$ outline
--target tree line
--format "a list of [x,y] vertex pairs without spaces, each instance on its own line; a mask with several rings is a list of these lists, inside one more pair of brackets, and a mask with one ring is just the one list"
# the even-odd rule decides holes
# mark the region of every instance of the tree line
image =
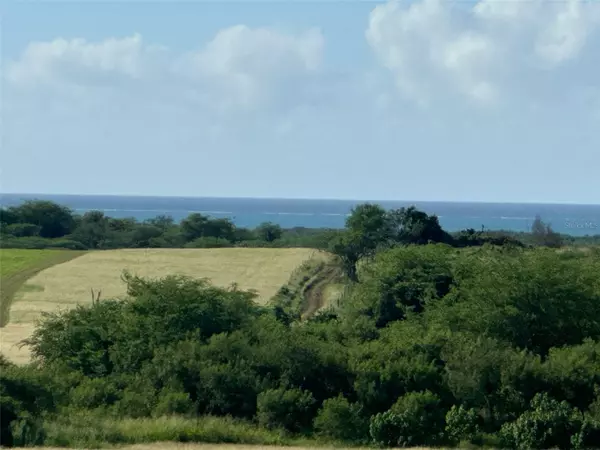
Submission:
[[78,216],[69,208],[50,201],[30,200],[18,206],[0,209],[0,226],[1,242],[4,247],[21,248],[59,248],[80,249],[153,248],[183,248],[246,246],[325,246],[321,242],[327,234],[327,230],[318,231],[300,228],[284,230],[277,224],[265,222],[253,229],[238,227],[230,219],[214,218],[198,213],[192,213],[178,223],[170,216],[162,215],[141,222],[133,218],[115,218],[106,216],[103,211],[90,211]]
[[538,217],[534,221],[531,233],[521,233],[470,229],[452,233],[443,230],[436,216],[427,214],[413,207],[387,211],[378,205],[366,203],[355,207],[347,220],[345,230],[299,228],[283,229],[277,224],[266,222],[252,229],[237,226],[229,219],[212,217],[198,213],[192,213],[178,223],[167,214],[139,222],[134,218],[115,218],[106,216],[103,211],[89,211],[83,214],[76,214],[68,207],[44,200],[29,200],[16,207],[0,208],[0,246],[7,248],[63,248],[81,250],[90,249],[143,248],[193,248],[243,246],[306,247],[330,250],[342,257],[350,274],[355,262],[379,248],[396,244],[421,244],[429,242],[446,243],[455,247],[478,246],[487,243],[494,245],[537,245],[558,247],[565,243],[573,244],[579,242],[587,244],[600,242],[600,237],[576,238],[560,235]]

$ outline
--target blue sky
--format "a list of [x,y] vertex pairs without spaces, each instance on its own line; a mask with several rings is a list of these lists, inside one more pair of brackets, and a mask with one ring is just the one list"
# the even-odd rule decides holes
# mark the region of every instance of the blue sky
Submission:
[[600,187],[600,3],[577,0],[473,1],[418,0],[410,2],[84,2],[4,2],[2,9],[3,134],[0,187],[2,192],[316,198],[599,203]]

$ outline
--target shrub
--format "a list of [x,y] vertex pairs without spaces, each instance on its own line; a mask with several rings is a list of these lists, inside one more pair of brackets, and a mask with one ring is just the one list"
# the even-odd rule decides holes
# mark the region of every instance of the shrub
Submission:
[[314,421],[314,427],[321,435],[341,441],[363,441],[368,434],[368,423],[361,415],[361,410],[360,405],[351,403],[341,395],[337,397],[325,400]]
[[158,396],[157,403],[152,414],[157,417],[175,415],[186,415],[192,413],[194,409],[194,405],[188,393],[167,389],[163,389]]
[[3,227],[2,231],[7,234],[18,238],[21,237],[27,237],[38,236],[40,231],[41,227],[37,225],[26,223],[16,223]]
[[222,238],[212,237],[200,237],[190,242],[185,245],[186,248],[220,248],[231,247],[232,243],[226,239]]
[[468,409],[461,405],[458,407],[454,404],[446,415],[446,425],[445,429],[447,437],[453,441],[458,442],[463,440],[472,441],[479,432],[479,417],[477,413],[474,409]]
[[16,367],[6,362],[2,357],[0,368],[0,446],[25,445],[29,443],[35,444],[39,442],[41,438],[39,420],[42,411],[48,411],[53,409],[54,405],[52,394],[39,377],[37,373],[29,368]]
[[370,437],[376,445],[408,447],[424,445],[435,445],[441,442],[444,422],[444,415],[443,410],[440,406],[440,398],[428,391],[416,393],[410,393],[402,397],[386,412],[377,414],[371,418],[370,427]]
[[78,241],[70,239],[57,239],[51,240],[48,244],[48,248],[59,248],[73,250],[86,250],[87,248],[85,245]]
[[122,397],[115,405],[115,410],[120,416],[133,418],[148,417],[152,414],[156,400],[154,388],[153,390],[151,386],[145,386],[134,386],[126,388],[122,393]]
[[289,431],[297,432],[307,428],[310,424],[314,413],[315,400],[312,393],[298,389],[286,389],[280,388],[276,389],[267,390],[259,394],[257,400],[257,417],[259,424],[267,428],[282,428]]
[[104,406],[110,406],[117,402],[123,395],[118,385],[111,378],[87,378],[71,392],[70,405],[77,409],[92,409]]
[[573,447],[572,440],[581,442],[584,440],[581,434],[583,422],[583,416],[580,411],[572,407],[565,401],[559,402],[551,398],[545,393],[535,395],[530,405],[531,409],[522,414],[516,421],[507,423],[502,426],[500,433],[503,444],[510,448],[526,450],[531,449],[543,449],[550,448],[569,449]]

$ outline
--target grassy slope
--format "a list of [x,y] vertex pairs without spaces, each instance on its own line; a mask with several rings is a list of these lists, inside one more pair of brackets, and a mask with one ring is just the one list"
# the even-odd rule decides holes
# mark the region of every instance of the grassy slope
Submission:
[[319,252],[296,269],[291,275],[287,283],[282,286],[271,302],[296,317],[306,319],[313,315],[323,308],[334,305],[343,292],[346,284],[345,276],[330,254]]
[[14,249],[0,249],[0,327],[5,326],[9,320],[9,314],[12,301],[16,293],[27,280],[39,272],[54,265],[66,262],[83,254],[84,252],[65,250],[36,250]]

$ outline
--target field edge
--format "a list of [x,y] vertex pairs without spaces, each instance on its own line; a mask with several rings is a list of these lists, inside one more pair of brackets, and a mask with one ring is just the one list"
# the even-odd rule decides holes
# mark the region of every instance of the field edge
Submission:
[[[47,250],[56,254],[49,254],[47,258],[36,261],[34,265],[25,269],[0,279],[0,328],[6,327],[10,320],[10,310],[15,296],[26,281],[42,271],[49,268],[72,260],[87,253],[87,251],[69,250]],[[6,249],[0,249],[0,261],[2,257],[2,251]],[[24,253],[29,249],[23,249]]]

